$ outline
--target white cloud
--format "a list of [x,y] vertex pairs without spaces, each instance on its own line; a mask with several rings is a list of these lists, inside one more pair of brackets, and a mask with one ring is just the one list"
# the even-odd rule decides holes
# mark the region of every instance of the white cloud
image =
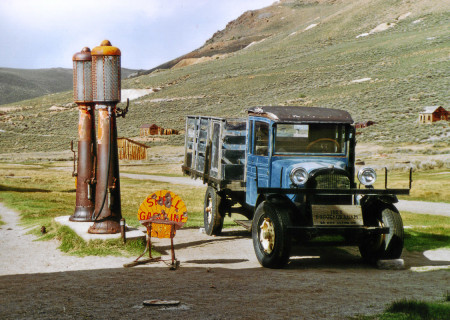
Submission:
[[71,59],[73,54],[85,46],[93,47],[100,44],[103,39],[110,39],[112,44],[119,47],[123,54],[123,66],[133,68],[149,68],[192,50],[203,44],[216,31],[224,27],[228,22],[247,10],[260,8],[271,4],[271,0],[232,0],[226,1],[204,0],[76,0],[0,0],[0,67],[30,68],[63,67],[71,67]]

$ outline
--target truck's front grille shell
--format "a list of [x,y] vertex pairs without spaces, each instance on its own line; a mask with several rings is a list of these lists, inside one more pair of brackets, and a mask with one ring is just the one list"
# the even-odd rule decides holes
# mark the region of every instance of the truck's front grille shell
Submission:
[[[330,169],[323,169],[319,171],[312,173],[308,182],[308,188],[315,189],[329,189],[336,190],[351,189],[351,183],[348,175],[346,171],[342,170]],[[308,200],[313,204],[351,204],[351,196],[347,195],[311,195]]]
[[346,175],[333,173],[331,172],[326,172],[328,173],[318,175],[313,179],[314,181],[314,188],[319,189],[350,189],[350,181],[348,177]]

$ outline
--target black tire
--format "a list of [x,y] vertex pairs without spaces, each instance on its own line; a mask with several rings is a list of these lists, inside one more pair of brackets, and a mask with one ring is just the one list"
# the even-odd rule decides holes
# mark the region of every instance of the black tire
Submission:
[[[288,210],[277,208],[272,204],[264,200],[256,209],[252,224],[252,236],[255,253],[259,262],[263,267],[272,268],[281,268],[285,266],[289,260],[291,247],[291,238],[287,228],[291,223],[291,222]],[[266,231],[262,230],[266,227]]]
[[204,205],[204,221],[205,233],[208,235],[219,235],[221,232],[223,227],[224,217],[222,210],[220,210],[221,206],[222,198],[212,186],[208,186],[205,194]]
[[375,219],[372,220],[370,224],[373,226],[380,226],[389,227],[389,233],[387,234],[372,236],[364,239],[359,248],[362,258],[369,263],[374,263],[378,260],[385,259],[396,259],[400,258],[403,249],[404,241],[404,232],[402,219],[397,209],[393,206],[384,205],[379,209]]

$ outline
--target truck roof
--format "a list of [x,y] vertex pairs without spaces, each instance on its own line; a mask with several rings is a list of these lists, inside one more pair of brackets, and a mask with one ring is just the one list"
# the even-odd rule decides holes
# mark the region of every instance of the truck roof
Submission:
[[292,122],[299,123],[297,122],[310,123],[339,123],[352,124],[353,120],[350,114],[346,111],[336,109],[316,107],[286,106],[259,106],[248,109],[249,116],[259,116],[267,118],[277,122]]

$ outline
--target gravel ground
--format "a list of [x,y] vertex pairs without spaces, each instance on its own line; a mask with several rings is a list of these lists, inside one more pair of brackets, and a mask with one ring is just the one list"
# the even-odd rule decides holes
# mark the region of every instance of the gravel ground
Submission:
[[[296,248],[290,263],[284,270],[273,270],[261,268],[255,258],[249,233],[240,229],[227,230],[221,237],[209,237],[195,229],[183,229],[178,231],[174,240],[177,258],[181,263],[178,270],[172,271],[162,262],[131,268],[123,268],[123,264],[133,259],[120,257],[90,257],[80,258],[66,255],[57,250],[58,243],[52,241],[38,242],[21,227],[17,225],[18,215],[0,204],[0,213],[6,224],[0,227],[0,319],[152,319],[162,317],[170,317],[174,319],[284,319],[288,318],[309,319],[344,319],[357,314],[374,314],[382,311],[391,302],[401,299],[441,300],[450,285],[450,275],[447,269],[424,272],[413,271],[425,266],[446,266],[450,265],[449,250],[443,250],[439,255],[403,252],[406,270],[380,270],[362,263],[356,248],[320,248],[308,249]],[[179,300],[180,305],[172,307],[143,306],[142,301],[150,299]],[[154,239],[154,245],[166,259],[170,259],[170,242],[166,239]]]

